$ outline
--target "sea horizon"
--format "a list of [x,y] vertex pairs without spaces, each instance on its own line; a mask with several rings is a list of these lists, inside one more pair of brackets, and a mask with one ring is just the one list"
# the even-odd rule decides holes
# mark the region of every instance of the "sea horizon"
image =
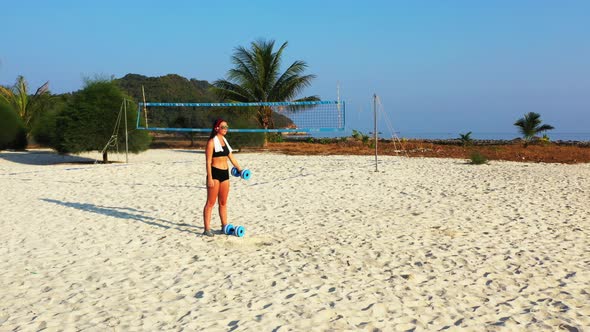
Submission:
[[[383,139],[389,139],[393,136],[398,138],[415,139],[458,139],[460,134],[464,134],[467,132],[421,132],[399,131],[394,134],[384,132],[380,132],[379,137]],[[475,140],[511,140],[519,138],[522,138],[522,135],[516,132],[472,132],[470,137]],[[546,132],[551,141],[576,141],[585,142],[590,141],[590,132]],[[310,136],[316,138],[331,138],[351,136],[352,134],[352,130],[342,130],[344,131],[311,133]],[[372,135],[372,132],[361,132],[365,135]]]

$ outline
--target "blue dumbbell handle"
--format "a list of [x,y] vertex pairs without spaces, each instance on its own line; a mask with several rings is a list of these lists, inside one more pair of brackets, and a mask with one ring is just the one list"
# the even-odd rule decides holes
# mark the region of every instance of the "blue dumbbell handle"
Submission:
[[232,175],[236,177],[240,177],[244,179],[248,179],[250,176],[250,172],[248,169],[244,169],[240,171],[235,167],[233,167],[231,173]]

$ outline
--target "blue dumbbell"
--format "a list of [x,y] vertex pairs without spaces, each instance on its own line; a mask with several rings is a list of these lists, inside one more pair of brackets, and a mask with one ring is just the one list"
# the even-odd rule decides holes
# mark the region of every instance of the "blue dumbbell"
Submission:
[[231,224],[226,224],[223,229],[223,233],[227,235],[234,235],[238,237],[243,237],[245,234],[245,228],[242,226],[237,226],[237,227]]
[[245,228],[242,226],[237,226],[233,231],[233,235],[237,236],[238,237],[243,237],[245,234]]
[[231,171],[231,174],[236,177],[240,177],[245,180],[247,180],[251,177],[251,173],[250,170],[246,169],[245,169],[240,172],[238,170],[236,167],[233,167]]
[[235,228],[232,224],[228,224],[224,226],[223,231],[224,234],[229,235],[233,234]]

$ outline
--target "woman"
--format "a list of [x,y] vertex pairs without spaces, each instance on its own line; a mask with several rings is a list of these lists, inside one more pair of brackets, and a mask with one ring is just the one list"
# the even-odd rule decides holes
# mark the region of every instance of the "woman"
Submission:
[[232,150],[225,137],[228,130],[227,122],[221,119],[217,119],[214,123],[205,151],[206,157],[207,185],[207,201],[205,205],[203,213],[204,221],[204,231],[203,235],[210,237],[214,236],[210,228],[212,210],[218,198],[219,213],[221,220],[221,230],[227,223],[227,199],[229,191],[229,173],[227,160],[229,159],[233,165],[241,172],[241,168],[232,154]]

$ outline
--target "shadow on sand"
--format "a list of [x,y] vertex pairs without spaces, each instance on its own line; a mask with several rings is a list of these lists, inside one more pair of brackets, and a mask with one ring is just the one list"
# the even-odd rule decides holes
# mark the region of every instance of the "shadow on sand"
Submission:
[[201,154],[205,154],[205,151],[203,150],[199,150],[181,149],[175,149],[170,151],[177,152],[186,153]]
[[133,220],[149,225],[167,229],[173,228],[183,232],[196,234],[198,232],[182,228],[180,227],[199,228],[203,228],[197,226],[184,223],[175,223],[171,221],[151,217],[145,215],[146,211],[123,207],[116,207],[100,206],[88,203],[67,202],[51,199],[43,198],[42,201],[77,209],[84,211],[122,219]]
[[20,152],[4,152],[0,153],[0,158],[11,162],[29,165],[51,165],[69,163],[81,164],[85,163],[90,164],[95,162],[95,159],[69,155],[63,155],[50,151],[24,151]]

